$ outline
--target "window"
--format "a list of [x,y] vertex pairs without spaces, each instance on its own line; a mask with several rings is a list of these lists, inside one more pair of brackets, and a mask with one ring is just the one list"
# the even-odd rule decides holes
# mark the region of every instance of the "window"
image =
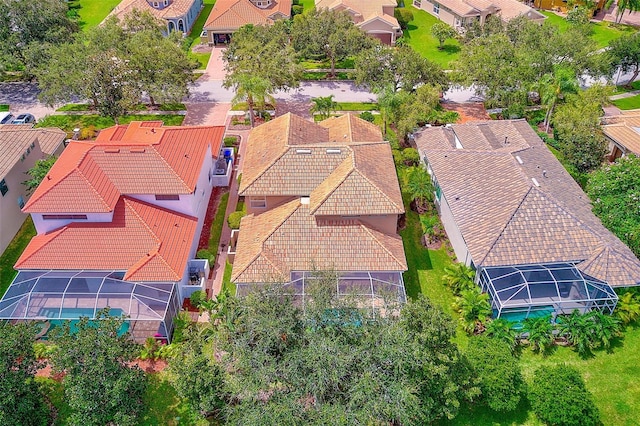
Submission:
[[165,5],[163,6],[167,6],[168,4],[168,0],[164,0],[163,4]]
[[264,197],[251,197],[250,200],[250,206],[253,208],[266,208],[266,197],[262,196]]
[[5,179],[4,178],[1,182],[0,180],[0,192],[3,197],[8,191],[8,187],[7,187]]
[[18,204],[20,209],[22,209],[24,207],[25,203],[23,196],[19,196],[18,199]]
[[418,8],[422,7],[421,6],[421,0],[414,0],[413,3],[414,6]]
[[439,15],[439,11],[440,7],[439,3],[434,3],[433,6],[433,12],[437,15]]
[[158,8],[159,5],[158,2],[153,2],[153,6],[154,8]]
[[87,220],[87,215],[85,214],[57,214],[59,215],[53,214],[44,214],[43,217],[44,220]]
[[175,200],[179,200],[180,198],[178,194],[156,194],[155,197],[156,200],[159,201]]

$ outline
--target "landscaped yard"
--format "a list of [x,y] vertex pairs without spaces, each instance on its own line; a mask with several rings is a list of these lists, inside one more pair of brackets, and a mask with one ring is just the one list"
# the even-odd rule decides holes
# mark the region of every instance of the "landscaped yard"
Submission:
[[[637,414],[640,410],[640,365],[637,361],[640,350],[640,327],[628,327],[622,341],[614,345],[611,353],[601,350],[596,350],[593,357],[583,359],[570,347],[556,347],[546,356],[532,352],[530,348],[524,348],[521,357],[524,378],[530,381],[535,370],[541,367],[565,363],[580,371],[601,414],[601,419],[604,425],[637,425]],[[415,297],[420,293],[426,295],[431,301],[456,318],[451,305],[455,298],[443,281],[444,268],[453,263],[444,248],[437,250],[427,250],[421,243],[422,230],[417,213],[410,209],[408,195],[403,193],[406,215],[406,227],[400,231],[403,240],[409,271],[405,272],[404,277],[408,297]],[[498,413],[479,405],[463,406],[458,416],[454,420],[441,421],[441,425],[506,426],[526,425],[531,426],[542,426],[525,400],[517,409],[510,413]],[[469,339],[459,326],[455,342],[465,351]],[[398,174],[401,181],[405,178],[407,169],[401,168]]]
[[31,216],[28,216],[19,231],[0,257],[0,297],[4,294],[14,278],[17,272],[13,269],[15,263],[25,249],[32,237],[36,235],[35,228],[32,221]]
[[311,11],[315,8],[315,0],[299,0],[299,4],[303,6],[303,13],[307,13]]
[[70,8],[77,7],[78,9],[78,13],[80,17],[79,24],[83,31],[87,31],[96,26],[119,4],[121,0],[77,0],[69,2]]
[[[593,33],[591,37],[596,41],[600,48],[608,46],[609,42],[620,37],[624,34],[629,34],[637,31],[632,27],[613,23],[605,21],[601,21],[601,22],[589,24],[593,27]],[[564,18],[548,11],[540,11],[547,17],[546,22],[556,25],[562,30],[560,31],[566,30],[571,24]]]
[[204,0],[204,6],[193,26],[189,37],[193,38],[189,51],[189,55],[193,58],[199,61],[200,65],[199,69],[206,69],[209,60],[212,52],[202,53],[194,53],[191,49],[200,43],[200,35],[203,29],[203,27],[215,3],[215,0]]
[[629,97],[611,101],[614,105],[622,110],[640,109],[640,94],[635,96]]
[[415,19],[409,22],[408,29],[404,31],[404,38],[410,46],[424,57],[434,62],[439,64],[446,69],[452,68],[452,62],[458,58],[460,50],[460,45],[458,41],[453,39],[449,39],[445,42],[443,51],[438,49],[439,42],[431,33],[431,27],[439,20],[424,10],[420,10],[410,5],[404,6],[412,12]]

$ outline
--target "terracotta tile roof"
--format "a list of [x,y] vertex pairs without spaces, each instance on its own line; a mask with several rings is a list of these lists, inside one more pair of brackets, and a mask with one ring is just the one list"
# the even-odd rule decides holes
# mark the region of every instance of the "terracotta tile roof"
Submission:
[[530,19],[536,21],[542,21],[546,19],[546,16],[529,6],[517,0],[492,0],[490,2],[500,9],[499,16],[505,21],[509,21],[519,16],[525,16]]
[[289,273],[294,270],[308,270],[313,267],[343,271],[403,271],[407,269],[402,242],[399,236],[386,234],[365,225],[357,220],[323,221],[310,214],[309,208],[296,199],[259,215],[250,215],[242,219],[238,243],[238,249],[234,263],[232,280],[239,283],[266,282],[275,278],[289,279]]
[[384,140],[381,133],[379,126],[361,119],[350,113],[337,117],[333,117],[325,120],[318,123],[318,125],[329,130],[329,141],[334,142],[375,142]]
[[138,281],[178,281],[182,278],[197,226],[197,219],[126,197],[120,197],[115,206],[112,222],[102,223],[73,223],[52,232],[35,236],[16,263],[15,269],[122,270],[126,271],[125,280]]
[[204,26],[204,29],[215,32],[224,31],[232,32],[247,24],[258,25],[267,25],[273,23],[279,14],[287,18],[291,18],[291,12],[292,0],[272,0],[272,4],[268,7],[261,9],[248,0],[217,0]]
[[[0,125],[0,180],[4,178],[11,169],[21,160],[22,156],[28,150],[35,149],[36,145],[45,155],[52,155],[60,146],[64,141],[66,137],[66,133],[60,129],[50,128],[42,128],[34,129],[30,126],[18,125]],[[33,143],[34,148],[30,148]]]
[[[151,6],[147,0],[122,0],[110,13],[107,18],[111,16],[116,16],[119,20],[123,20],[126,15],[136,10],[143,12],[149,12],[155,17],[161,19],[169,19],[182,17],[184,15],[189,11],[195,1],[196,0],[172,0],[168,6],[161,9],[157,9]],[[162,2],[162,0],[158,0],[158,2]]]
[[620,115],[614,124],[605,125],[602,128],[605,135],[629,151],[640,156],[640,116],[628,115]]
[[[550,262],[582,262],[577,265],[583,272],[614,286],[640,284],[640,262],[626,246],[602,225],[598,218],[591,212],[591,205],[586,195],[524,120],[453,125],[449,128],[437,128],[425,129],[417,134],[416,142],[422,155],[426,155],[476,266],[490,266]],[[456,149],[451,143],[456,135],[464,148]],[[473,141],[474,127],[477,140]]]
[[162,127],[160,122],[143,125],[139,122],[134,122],[127,126],[115,126],[101,132],[94,143],[72,141],[68,146],[24,207],[24,211],[30,213],[76,213],[111,212],[121,194],[189,194],[194,191],[206,151],[210,149],[214,156],[218,154],[222,141],[224,127]]

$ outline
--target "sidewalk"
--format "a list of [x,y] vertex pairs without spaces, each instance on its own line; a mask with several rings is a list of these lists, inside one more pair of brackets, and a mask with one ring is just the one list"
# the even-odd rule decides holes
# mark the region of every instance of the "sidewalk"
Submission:
[[632,91],[631,91],[619,94],[613,95],[609,97],[609,100],[616,100],[633,97],[637,95],[640,95],[640,90],[634,90]]

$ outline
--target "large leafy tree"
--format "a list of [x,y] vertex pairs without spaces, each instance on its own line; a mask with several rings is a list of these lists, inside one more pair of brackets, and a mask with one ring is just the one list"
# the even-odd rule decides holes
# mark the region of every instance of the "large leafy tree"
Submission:
[[548,132],[555,106],[564,99],[565,95],[569,93],[577,93],[579,89],[579,84],[577,79],[572,70],[565,68],[556,67],[553,73],[545,74],[542,79],[538,82],[537,87],[542,103],[547,109],[544,120],[545,131]]
[[179,101],[187,92],[188,84],[193,81],[194,63],[188,58],[179,41],[175,36],[164,38],[159,27],[152,17],[145,13],[131,17],[120,23],[115,16],[87,33],[77,37],[75,41],[50,48],[45,59],[32,71],[38,80],[41,90],[40,99],[50,105],[77,99],[89,99],[100,113],[115,120],[140,102],[143,93],[147,93],[153,103],[157,99],[165,101]]
[[602,105],[607,101],[608,89],[599,85],[595,85],[586,90],[581,91],[574,95],[567,96],[565,103],[557,107],[552,121],[554,125],[554,132],[560,144],[560,149],[565,159],[580,172],[586,172],[596,169],[602,164],[608,146],[600,127],[600,117],[602,113]]
[[604,166],[592,174],[587,185],[587,192],[593,204],[593,211],[602,221],[604,225],[623,241],[633,251],[636,256],[640,257],[640,213],[638,209],[638,200],[640,196],[640,188],[638,184],[640,180],[640,158],[633,155],[629,155],[617,160],[615,164]]
[[146,379],[142,370],[129,365],[140,352],[140,348],[127,333],[119,335],[124,319],[109,316],[107,309],[98,312],[96,320],[90,321],[85,317],[77,321],[77,332],[72,332],[70,324],[66,323],[52,339],[58,348],[51,357],[55,372],[66,372],[63,383],[65,398],[71,409],[70,424],[76,425],[101,426],[106,424],[131,425],[137,424],[137,418],[143,406],[142,401],[146,386]]
[[601,424],[599,413],[586,387],[583,379],[578,371],[568,366],[562,365],[552,366],[548,365],[536,370],[528,394],[532,409],[539,418],[546,424],[562,426],[593,426]]
[[292,304],[291,298],[281,288],[266,288],[241,300],[242,314],[237,319],[233,331],[223,327],[218,342],[224,370],[233,372],[226,384],[232,404],[226,406],[226,421],[235,424],[388,424],[420,425],[455,416],[461,402],[478,395],[479,390],[473,383],[470,367],[450,339],[455,333],[455,326],[447,315],[422,298],[403,307],[399,315],[373,318],[344,301],[335,299],[335,280],[327,277],[333,284],[325,282],[324,289],[314,287],[304,313]]
[[41,393],[34,379],[38,364],[34,354],[32,343],[36,335],[36,330],[32,324],[0,324],[0,384],[0,424],[8,426],[43,426],[49,424],[49,410]]
[[394,91],[402,90],[412,93],[419,84],[428,84],[439,86],[442,90],[446,90],[448,86],[448,78],[439,65],[424,58],[410,47],[406,46],[395,48],[379,44],[370,49],[364,50],[355,57],[355,76],[357,84],[367,86],[375,91],[380,91],[390,85]]
[[291,30],[291,35],[296,51],[308,58],[326,58],[331,64],[331,76],[335,75],[336,62],[355,55],[365,49],[374,45],[375,41],[354,25],[349,14],[343,11],[330,10],[326,8],[316,9],[309,13],[295,16]]
[[640,37],[639,33],[635,32],[633,34],[623,35],[622,37],[612,40],[609,45],[608,55],[610,56],[612,71],[614,73],[619,67],[622,72],[632,72],[632,75],[627,84],[630,86],[640,74]]
[[512,411],[517,407],[524,393],[524,384],[518,359],[515,357],[509,344],[484,336],[471,337],[466,354],[471,364],[479,377],[482,394],[482,399],[493,411]]
[[501,27],[497,26],[485,37],[481,31],[476,38],[471,37],[463,46],[456,72],[453,76],[457,82],[467,85],[475,85],[477,92],[485,97],[492,104],[507,107],[515,103],[526,104],[528,90],[548,74],[555,80],[556,70],[570,70],[575,79],[587,74],[598,76],[608,73],[603,55],[595,54],[598,48],[586,32],[586,27],[573,26],[562,32],[555,26],[547,23],[540,25],[529,20],[525,17],[518,17]]
[[439,41],[438,49],[442,50],[444,47],[444,43],[447,39],[456,37],[457,33],[455,29],[449,25],[442,21],[437,21],[431,28],[431,32],[434,37]]
[[36,48],[45,45],[63,43],[71,40],[72,34],[78,30],[78,25],[67,17],[68,7],[66,3],[58,0],[43,0],[39,1],[19,0],[1,0],[0,5],[0,63],[0,71],[19,68],[24,65],[25,59],[24,53],[32,46]]

